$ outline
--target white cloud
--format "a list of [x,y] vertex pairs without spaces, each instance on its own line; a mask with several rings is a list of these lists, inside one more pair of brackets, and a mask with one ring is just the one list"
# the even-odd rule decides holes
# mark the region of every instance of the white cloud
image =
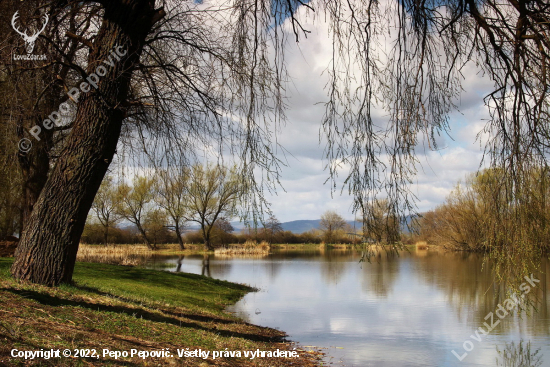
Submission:
[[[328,172],[323,170],[327,162],[323,159],[324,139],[319,145],[319,131],[324,111],[323,103],[327,98],[324,88],[328,79],[326,74],[321,74],[331,61],[332,46],[328,34],[328,26],[321,21],[314,25],[311,18],[304,18],[302,9],[297,12],[305,19],[304,26],[312,32],[297,45],[290,40],[286,58],[293,85],[288,91],[288,123],[281,130],[277,140],[291,153],[285,156],[289,166],[282,170],[282,184],[286,191],[280,190],[277,196],[271,198],[274,212],[281,221],[287,221],[301,219],[317,219],[325,210],[334,209],[350,220],[353,216],[351,212],[352,198],[346,193],[340,195],[341,187],[337,187],[333,198],[331,198],[331,187],[324,183],[328,177]],[[464,91],[457,102],[460,111],[451,114],[450,129],[451,138],[443,134],[436,138],[440,151],[431,151],[426,143],[423,148],[417,149],[422,166],[417,173],[412,189],[418,198],[418,210],[423,211],[428,210],[441,203],[460,179],[477,169],[482,158],[480,146],[476,141],[476,136],[483,128],[488,117],[487,111],[483,104],[483,97],[492,89],[492,82],[483,76],[474,65],[468,64],[463,70],[464,79],[463,84]],[[385,111],[373,111],[378,120],[385,115]],[[282,26],[288,32],[292,31],[288,23]],[[345,177],[340,177],[340,184]]]

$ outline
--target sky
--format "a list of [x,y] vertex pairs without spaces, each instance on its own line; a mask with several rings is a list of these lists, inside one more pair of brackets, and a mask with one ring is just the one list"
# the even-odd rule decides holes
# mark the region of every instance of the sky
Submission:
[[[321,123],[324,109],[321,103],[327,100],[325,86],[327,79],[323,72],[331,60],[331,44],[326,25],[318,22],[314,24],[306,18],[302,18],[311,32],[301,43],[289,42],[286,58],[293,85],[288,89],[288,99],[287,124],[280,129],[278,141],[288,153],[278,152],[278,157],[286,161],[287,166],[281,170],[281,184],[284,189],[279,189],[276,195],[268,197],[272,204],[271,210],[281,222],[304,219],[318,219],[325,210],[334,210],[347,219],[353,219],[352,207],[353,199],[346,192],[340,193],[340,186],[336,191],[331,193],[330,182],[324,184],[330,174],[324,169],[328,161],[323,158],[324,140],[319,140]],[[464,77],[462,85],[464,90],[460,98],[456,103],[461,111],[451,114],[450,135],[438,137],[439,151],[430,151],[428,147],[419,157],[422,167],[417,174],[412,188],[417,197],[417,211],[422,212],[432,209],[443,202],[454,186],[470,172],[474,172],[479,168],[483,153],[483,147],[476,139],[477,134],[483,129],[488,113],[482,98],[491,90],[492,82],[483,77],[475,65],[467,65],[463,73]],[[290,31],[289,24],[284,25],[286,31]]]
[[[280,25],[280,29],[287,33],[285,59],[290,78],[290,84],[286,86],[287,122],[277,129],[277,142],[285,149],[277,149],[276,156],[286,164],[281,168],[280,177],[281,186],[277,188],[276,194],[265,196],[271,204],[271,209],[280,222],[309,219],[319,219],[326,210],[334,210],[348,220],[355,218],[352,211],[353,199],[346,191],[341,192],[345,171],[339,175],[336,188],[331,189],[329,173],[325,168],[328,162],[323,153],[326,143],[320,130],[324,112],[323,102],[328,101],[325,87],[328,79],[325,71],[332,58],[332,45],[328,26],[319,16],[315,20],[310,16],[306,16],[306,10],[303,6],[297,9],[296,16],[310,33],[297,44],[288,19]],[[478,170],[483,156],[483,147],[475,137],[482,131],[489,116],[482,98],[492,91],[493,83],[482,75],[479,69],[472,62],[463,69],[462,86],[464,90],[458,100],[454,101],[460,110],[450,114],[450,136],[445,135],[437,137],[438,151],[427,148],[417,150],[420,166],[411,188],[417,199],[417,213],[425,212],[442,203],[459,181],[464,179],[468,174]],[[373,111],[373,116],[383,119],[385,111]],[[392,41],[386,41],[387,49]]]

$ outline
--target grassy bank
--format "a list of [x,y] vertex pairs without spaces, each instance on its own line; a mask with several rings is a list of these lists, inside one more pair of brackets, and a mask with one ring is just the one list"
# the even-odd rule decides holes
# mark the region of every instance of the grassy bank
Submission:
[[[283,342],[284,333],[277,330],[251,325],[224,312],[226,306],[235,302],[252,289],[246,286],[189,274],[178,274],[132,267],[86,263],[77,263],[74,276],[74,284],[53,288],[15,282],[8,274],[12,259],[0,259],[0,365],[82,366],[95,365],[134,366],[157,365],[184,366],[312,366],[316,364],[313,355],[300,350],[298,358],[239,358],[233,357],[212,359],[212,351],[230,351],[292,349],[291,345]],[[101,358],[54,358],[47,360],[41,358],[30,361],[9,356],[13,347],[19,350],[80,349],[96,349]],[[102,355],[103,349],[129,352],[133,349],[148,351],[161,350],[168,347],[174,358],[149,358],[144,360],[137,357],[117,359]],[[208,359],[178,357],[177,350],[186,348],[211,351]]]

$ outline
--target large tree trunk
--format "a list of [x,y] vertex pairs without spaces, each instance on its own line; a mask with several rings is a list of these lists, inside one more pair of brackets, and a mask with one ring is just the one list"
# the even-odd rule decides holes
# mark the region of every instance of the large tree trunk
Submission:
[[[19,151],[18,160],[22,175],[22,197],[20,217],[20,237],[22,233],[42,190],[46,183],[50,167],[50,151],[54,147],[53,130],[43,129],[40,135],[40,141],[33,141],[32,148],[27,152]],[[39,96],[41,91],[39,87],[41,77],[43,79],[42,84],[46,84],[51,83],[50,75],[41,75],[35,71],[24,74],[31,80],[27,83],[17,85],[15,93],[24,95],[29,92],[22,89],[27,88],[32,88],[32,94],[36,100],[31,99],[26,106],[27,110],[23,112],[23,116],[18,120],[16,128],[17,134],[19,139],[24,138],[24,130],[30,130],[34,125],[39,125],[47,118],[47,114],[56,109],[62,101],[60,88],[54,85],[44,97]],[[40,106],[42,113],[37,115],[31,105]],[[64,69],[61,73],[66,77],[66,72]],[[29,115],[36,115],[31,117]]]
[[147,247],[151,250],[156,250],[156,244],[152,244],[147,233],[140,223],[138,223],[140,222],[136,223],[137,228],[144,240]]
[[105,226],[104,229],[104,245],[107,246],[108,244],[108,238],[109,226]]
[[[138,61],[146,37],[159,13],[154,11],[154,0],[119,0],[105,2],[104,18],[89,57],[88,75],[93,73],[104,60],[114,60],[114,66],[109,68],[107,74],[99,79],[97,90],[92,87],[89,93],[81,94],[75,122],[66,144],[29,217],[12,265],[12,273],[15,278],[51,286],[71,281],[80,239],[91,204],[115,152],[125,112],[118,107],[127,98],[131,76],[131,71]],[[110,53],[116,46],[121,46],[120,51],[126,54],[117,61]]]
[[37,201],[42,190],[47,180],[50,163],[48,153],[49,149],[48,145],[44,143],[50,140],[52,134],[44,134],[41,142],[37,142],[28,154],[19,153],[18,159],[22,174],[22,199],[20,217],[20,236],[23,232],[32,212],[34,206]]
[[[56,110],[66,97],[60,80],[65,80],[71,67],[56,66],[51,69],[43,70],[29,70],[23,74],[27,81],[21,78],[21,83],[17,83],[15,93],[25,95],[30,92],[24,88],[32,88],[31,96],[27,102],[26,109],[22,112],[24,117],[20,118],[15,129],[20,140],[25,137],[24,130],[29,130],[36,125],[41,125],[51,112]],[[55,145],[54,140],[54,130],[42,128],[39,141],[33,141],[32,148],[27,152],[19,151],[18,160],[22,175],[22,197],[20,217],[20,235],[21,235],[43,188],[45,186],[52,161],[50,154]],[[78,48],[74,43],[68,50],[67,55],[69,59],[75,56]],[[46,93],[42,89],[44,85],[50,85]]]
[[214,249],[211,242],[211,238],[210,233],[211,235],[211,230],[212,226],[210,226],[207,228],[206,229],[205,224],[202,224],[203,237],[204,241],[205,250],[208,251],[213,251]]
[[181,232],[181,230],[177,221],[176,222],[175,227],[175,231],[178,242],[178,243],[180,250],[184,250],[185,248]]

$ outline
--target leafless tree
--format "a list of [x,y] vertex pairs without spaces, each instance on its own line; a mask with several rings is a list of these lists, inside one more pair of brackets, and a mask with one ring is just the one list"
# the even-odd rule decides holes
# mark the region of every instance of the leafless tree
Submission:
[[269,243],[273,243],[275,235],[278,233],[282,232],[283,230],[282,226],[278,219],[273,214],[269,216],[269,218],[265,221],[264,226],[264,231],[266,234],[268,238]]
[[[492,164],[505,168],[507,187],[518,201],[524,188],[522,179],[533,163],[547,166],[548,142],[548,69],[550,13],[548,1],[412,1],[352,1],[322,0],[310,2],[240,0],[221,4],[167,0],[56,0],[32,10],[38,20],[47,12],[50,22],[38,41],[45,40],[52,55],[51,65],[60,69],[43,80],[33,75],[31,84],[12,83],[11,91],[18,96],[34,96],[16,105],[27,114],[17,119],[21,138],[34,123],[43,124],[47,108],[64,100],[65,87],[70,90],[106,63],[113,65],[91,89],[77,97],[73,117],[57,131],[42,129],[45,136],[51,133],[55,137],[41,140],[46,147],[31,152],[43,154],[27,163],[31,171],[40,168],[36,200],[27,219],[12,271],[16,278],[50,285],[70,280],[84,223],[94,197],[121,140],[127,155],[164,155],[172,163],[191,159],[199,147],[213,147],[220,157],[227,153],[237,155],[247,192],[247,206],[260,208],[264,186],[277,181],[279,161],[274,157],[271,126],[284,120],[285,33],[277,26],[283,22],[291,25],[293,38],[302,41],[308,32],[299,20],[301,9],[325,13],[333,39],[333,58],[327,71],[330,77],[323,128],[327,137],[327,155],[331,176],[335,178],[341,166],[350,167],[347,187],[356,200],[356,209],[361,210],[384,190],[394,214],[414,210],[414,196],[407,190],[418,167],[416,152],[424,142],[433,149],[437,134],[448,132],[449,115],[460,92],[464,65],[476,62],[496,86],[485,99],[492,116],[486,127],[486,153]],[[53,74],[58,81],[38,119],[32,110],[43,86],[51,84]],[[114,65],[111,51],[117,46],[124,50]],[[374,109],[385,109],[387,120],[374,118]],[[385,36],[389,42],[388,52],[381,43]],[[36,67],[44,70],[48,63]],[[23,73],[16,77],[28,79]]]
[[222,246],[226,246],[230,244],[232,239],[232,233],[234,230],[234,228],[228,219],[224,217],[219,217],[216,221],[213,227],[211,235],[211,240],[215,241],[222,245]]
[[[48,12],[51,26],[38,38],[48,40],[53,56],[52,64],[65,66],[73,78],[59,74],[60,86],[64,92],[76,90],[102,66],[109,65],[108,70],[90,86],[72,96],[74,115],[63,127],[67,129],[63,142],[56,146],[56,155],[52,170],[42,177],[47,177],[27,221],[12,270],[16,278],[52,285],[71,280],[78,243],[91,204],[122,136],[123,151],[135,156],[134,151],[166,155],[166,159],[178,163],[198,152],[193,148],[208,146],[238,156],[246,184],[261,195],[250,195],[250,206],[261,205],[262,182],[257,181],[253,171],[260,165],[270,176],[277,173],[270,136],[265,127],[280,120],[283,115],[282,85],[285,75],[279,30],[267,31],[272,8],[257,2],[232,3],[226,6],[169,0],[93,1],[59,0],[34,10],[39,17]],[[57,46],[52,34],[61,34],[69,48],[76,47],[77,51],[73,54]],[[29,130],[36,122],[45,135],[52,132],[43,125],[47,114],[24,125]],[[45,158],[51,159],[49,147]],[[57,100],[47,106],[57,105]]]
[[[75,2],[67,5],[62,15],[56,14],[48,16],[47,11],[50,1],[35,1],[32,6],[11,0],[1,3],[0,19],[3,27],[0,54],[1,81],[3,93],[0,98],[5,102],[0,103],[1,123],[5,130],[5,138],[9,145],[6,152],[11,158],[10,162],[13,170],[20,171],[22,197],[20,227],[21,232],[45,184],[50,170],[60,153],[63,141],[72,126],[72,115],[74,110],[69,111],[54,125],[47,129],[43,128],[38,139],[34,139],[27,133],[35,126],[42,124],[59,106],[66,98],[67,86],[78,82],[82,76],[79,70],[71,66],[85,59],[82,55],[84,45],[67,36],[85,33],[97,25],[90,21],[90,17],[100,11],[99,7],[81,4]],[[47,56],[46,61],[14,61],[15,55],[26,53],[24,45],[29,46],[27,40],[11,28],[12,22],[22,33],[43,30],[38,36],[33,38],[33,52]]]
[[155,200],[160,207],[164,210],[172,222],[171,227],[174,231],[178,240],[178,244],[181,250],[185,249],[182,236],[184,227],[184,222],[189,210],[187,192],[187,187],[190,182],[190,173],[188,169],[172,167],[171,168],[157,171],[157,180]]
[[147,211],[143,223],[143,227],[148,238],[152,244],[152,248],[155,249],[157,248],[157,244],[162,241],[165,242],[168,237],[169,233],[167,226],[168,218],[166,212],[160,208],[156,207],[151,210]]
[[392,209],[387,199],[376,199],[373,203],[369,203],[366,208],[366,212],[363,213],[363,236],[367,239],[373,240],[380,244],[394,244],[399,242],[401,233],[399,223],[399,219],[395,213],[392,213]]
[[335,231],[342,230],[346,227],[347,223],[338,213],[334,211],[328,210],[321,217],[320,224],[320,228],[323,233],[324,240],[328,243],[333,243],[335,236]]
[[[550,5],[546,0],[525,1],[507,0],[498,2],[489,0],[475,1],[404,0],[400,1],[321,1],[331,25],[334,55],[328,70],[330,77],[323,128],[328,140],[326,151],[331,175],[334,179],[342,166],[350,169],[346,182],[349,193],[355,196],[356,209],[362,212],[383,193],[391,209],[403,223],[407,214],[415,211],[415,197],[409,189],[419,166],[417,151],[424,149],[438,149],[436,139],[437,135],[449,133],[450,113],[456,110],[462,87],[464,67],[473,65],[494,83],[494,89],[483,99],[491,116],[479,138],[485,146],[485,158],[491,166],[505,171],[502,190],[514,200],[505,202],[508,210],[500,210],[507,218],[506,222],[527,229],[530,225],[518,204],[529,190],[527,177],[533,168],[548,167],[550,139],[549,109]],[[506,230],[498,235],[506,241],[491,244],[492,252],[506,270],[503,274],[516,275],[519,280],[533,269],[525,263],[525,253],[540,254],[542,249],[530,239],[530,231],[515,232]],[[381,110],[387,118],[377,117],[376,112]]]
[[[144,176],[135,176],[133,180],[133,184],[131,187],[125,183],[121,183],[117,189],[117,211],[120,216],[135,225],[149,249],[153,250],[156,249],[156,244],[151,241],[145,222],[148,219],[157,219],[151,217],[151,212],[155,210],[153,203],[155,192],[154,190],[155,180]],[[154,216],[159,216],[155,214]]]
[[104,233],[103,237],[104,245],[108,244],[109,229],[115,226],[123,217],[117,210],[117,202],[120,198],[112,176],[106,175],[94,199],[91,209],[98,221],[104,229]]
[[236,168],[230,169],[219,166],[211,166],[195,165],[192,170],[190,179],[186,189],[186,194],[188,198],[188,215],[187,220],[200,224],[206,250],[213,250],[213,246],[211,240],[212,231],[218,219],[222,217],[233,217],[237,212],[237,206],[241,204],[240,199],[244,196],[242,179],[237,173]]

